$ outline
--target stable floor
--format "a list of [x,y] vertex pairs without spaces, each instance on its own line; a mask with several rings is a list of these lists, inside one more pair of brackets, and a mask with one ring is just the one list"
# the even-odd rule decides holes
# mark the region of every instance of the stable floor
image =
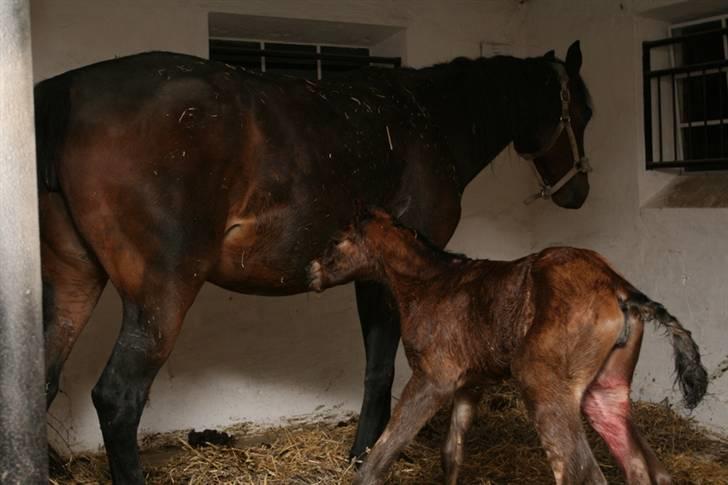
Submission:
[[[150,436],[143,440],[145,469],[148,484],[263,484],[267,485],[314,484],[349,484],[353,476],[352,466],[345,459],[356,425],[354,417],[343,421],[292,425],[252,434],[249,427],[242,425],[227,430],[234,437],[231,445],[194,448],[186,441],[186,433]],[[494,390],[481,404],[478,417],[466,441],[466,457],[460,481],[461,485],[476,484],[538,484],[553,483],[553,477],[522,403],[512,388],[505,386]],[[672,475],[676,484],[728,484],[728,438],[709,434],[664,405],[638,402],[634,406],[634,416],[638,427]],[[447,413],[441,412],[419,434],[415,441],[405,451],[393,470],[388,484],[441,484],[440,449],[448,423]],[[51,484],[85,484],[110,483],[105,457],[101,455],[75,456],[68,464],[53,460]],[[609,483],[624,484],[621,474],[598,437],[590,431],[590,441]]]

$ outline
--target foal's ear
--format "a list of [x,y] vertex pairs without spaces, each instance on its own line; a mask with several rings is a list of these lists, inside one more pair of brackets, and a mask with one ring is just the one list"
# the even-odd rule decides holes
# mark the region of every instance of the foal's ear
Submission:
[[555,60],[555,52],[552,48],[552,50],[550,50],[543,55],[543,59],[544,58],[548,60]]
[[577,41],[573,42],[568,49],[567,54],[565,61],[566,68],[568,74],[574,76],[578,74],[582,64],[582,54],[580,48],[580,43],[577,39]]

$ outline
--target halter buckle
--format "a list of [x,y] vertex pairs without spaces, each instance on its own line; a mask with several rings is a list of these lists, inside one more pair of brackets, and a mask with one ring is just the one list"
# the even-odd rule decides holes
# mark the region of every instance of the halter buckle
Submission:
[[590,166],[589,158],[585,156],[583,157],[582,157],[574,163],[574,166],[577,171],[583,173],[588,173],[592,171],[593,169],[591,165]]
[[568,104],[570,101],[570,92],[566,83],[563,83],[562,86],[561,93],[560,98],[561,96],[561,101]]

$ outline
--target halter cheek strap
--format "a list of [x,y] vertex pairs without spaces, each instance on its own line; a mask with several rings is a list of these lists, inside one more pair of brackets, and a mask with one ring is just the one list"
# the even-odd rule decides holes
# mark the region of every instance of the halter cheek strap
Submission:
[[[568,89],[568,80],[563,80],[561,86],[561,92],[560,92],[562,112],[557,126],[548,143],[539,151],[532,153],[518,153],[523,158],[529,160],[541,187],[540,191],[536,193],[524,200],[524,204],[529,204],[540,198],[548,199],[559,190],[575,176],[580,173],[589,173],[592,169],[586,156],[580,156],[576,139],[573,129],[569,112],[570,92]],[[570,170],[565,173],[558,181],[551,185],[546,182],[538,171],[533,160],[546,154],[551,150],[564,131],[566,131],[570,144],[573,164]]]

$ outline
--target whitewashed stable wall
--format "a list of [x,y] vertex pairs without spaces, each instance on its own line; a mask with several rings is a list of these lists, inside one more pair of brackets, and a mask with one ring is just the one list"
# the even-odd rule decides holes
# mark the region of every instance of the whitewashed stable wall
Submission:
[[[364,357],[352,286],[335,289],[321,295],[311,294],[271,298],[236,295],[207,284],[190,311],[175,349],[156,381],[141,423],[142,432],[159,432],[194,427],[221,427],[244,420],[267,425],[293,416],[358,411],[362,394]],[[96,61],[149,50],[168,50],[207,56],[208,12],[213,12],[359,23],[399,27],[403,32],[371,48],[375,53],[400,54],[409,66],[423,66],[460,56],[478,56],[481,42],[512,43],[523,11],[516,1],[356,0],[249,0],[245,1],[137,0],[121,2],[106,0],[32,0],[32,24],[35,81]],[[510,259],[526,252],[531,244],[528,212],[520,202],[536,185],[526,164],[508,151],[474,181],[465,194],[463,219],[451,247],[475,256]],[[61,381],[61,392],[50,411],[51,440],[63,448],[64,441],[75,450],[93,449],[102,441],[89,393],[109,355],[121,318],[119,299],[109,287],[67,363]],[[401,352],[394,392],[398,393],[409,372]]]
[[[529,1],[345,0],[249,0],[245,1],[197,0],[117,1],[104,0],[33,0],[32,23],[36,81],[94,61],[154,49],[169,50],[207,56],[208,12],[320,20],[398,27],[401,32],[371,48],[376,53],[401,55],[408,65],[419,67],[460,55],[477,56],[482,42],[511,45],[513,54],[539,55],[554,47],[561,57],[572,40],[581,39],[584,56],[583,74],[595,100],[596,114],[585,138],[594,169],[591,195],[580,211],[566,211],[544,201],[525,208],[520,201],[535,188],[530,169],[509,148],[469,186],[464,198],[463,219],[449,248],[477,257],[514,258],[549,245],[566,244],[593,248],[605,254],[632,282],[663,303],[690,327],[701,346],[710,372],[726,357],[728,313],[728,209],[647,208],[647,202],[677,175],[645,172],[641,120],[641,40],[666,36],[668,20],[703,13],[720,4],[710,0],[533,0]],[[193,427],[220,427],[244,420],[267,425],[293,416],[358,411],[361,397],[364,359],[352,287],[339,288],[320,295],[267,298],[238,295],[207,285],[192,308],[174,352],[155,383],[141,424],[142,432],[158,432]],[[109,354],[120,320],[120,305],[114,291],[109,288],[71,356],[61,381],[61,393],[50,412],[53,442],[65,441],[75,450],[94,448],[102,441],[89,393]],[[672,352],[663,336],[648,332],[634,385],[636,398],[680,401],[672,386]],[[728,429],[728,376],[713,381],[710,395],[694,415],[705,424]],[[409,373],[400,352],[395,395]]]
[[[588,129],[585,140],[595,171],[591,176],[592,190],[586,204],[579,211],[565,212],[546,204],[538,204],[529,216],[533,251],[556,243],[594,248],[607,256],[626,277],[651,297],[663,303],[689,328],[700,345],[708,372],[713,373],[728,354],[728,208],[659,208],[647,202],[673,179],[675,174],[645,172],[642,115],[641,41],[667,37],[668,22],[714,13],[716,8],[728,9],[726,2],[661,0],[623,1],[585,0],[578,2],[563,0],[540,0],[528,3],[524,25],[527,36],[522,38],[525,50],[532,54],[540,53],[545,45],[562,45],[575,38],[581,39],[584,62],[582,73],[591,91],[596,107],[594,118]],[[633,397],[679,404],[680,397],[673,387],[673,368],[672,351],[666,338],[651,329],[647,333],[636,375]],[[703,424],[728,431],[728,374],[711,381],[708,396],[694,414]]]

